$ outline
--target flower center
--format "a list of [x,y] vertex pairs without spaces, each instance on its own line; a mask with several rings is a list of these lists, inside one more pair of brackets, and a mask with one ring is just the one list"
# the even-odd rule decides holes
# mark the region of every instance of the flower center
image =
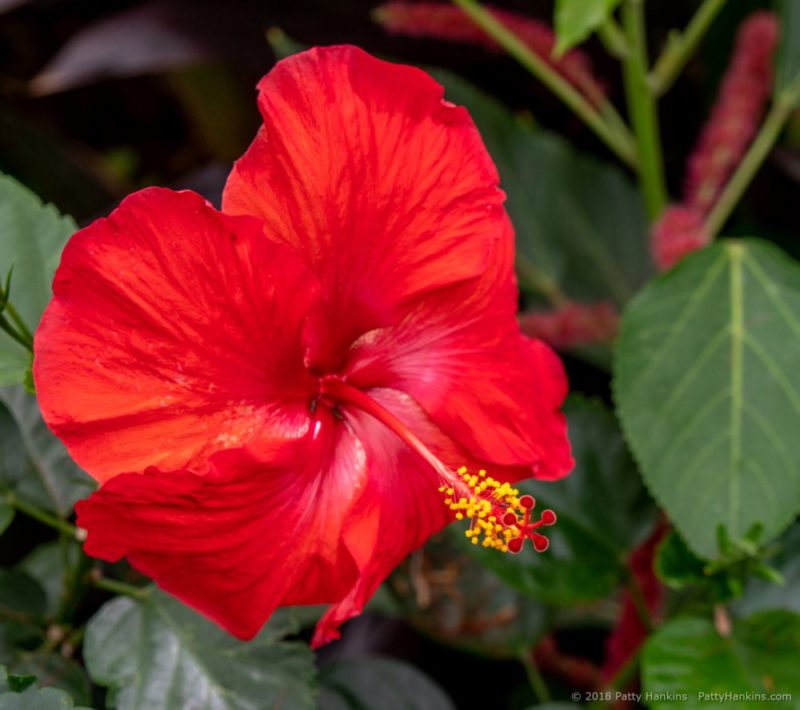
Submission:
[[444,463],[397,417],[362,391],[348,384],[338,376],[325,376],[320,379],[320,398],[333,403],[351,405],[370,415],[386,426],[433,468],[440,480],[439,492],[444,495],[444,502],[453,513],[456,520],[468,519],[471,524],[465,535],[474,544],[506,552],[519,553],[526,539],[530,539],[535,550],[540,553],[549,548],[549,540],[535,530],[555,524],[557,515],[551,510],[545,510],[538,521],[532,522],[531,514],[535,506],[535,499],[529,495],[520,496],[518,490],[507,483],[498,481],[482,470],[471,475],[465,466],[455,471]]

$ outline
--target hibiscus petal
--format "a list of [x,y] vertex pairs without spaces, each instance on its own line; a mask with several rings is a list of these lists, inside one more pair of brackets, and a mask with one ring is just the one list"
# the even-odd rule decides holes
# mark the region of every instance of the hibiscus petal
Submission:
[[517,294],[513,273],[513,244],[509,227],[507,238],[499,241],[481,278],[443,289],[419,299],[397,324],[366,333],[352,347],[344,370],[351,384],[359,388],[386,387],[407,392],[421,405],[431,420],[475,458],[501,466],[529,466],[529,474],[542,479],[557,479],[569,473],[573,466],[565,419],[560,410],[568,391],[567,380],[559,357],[544,343],[522,337],[515,317]]
[[305,315],[315,292],[314,280],[292,252],[265,239],[258,219],[222,215],[196,194],[149,188],[129,197],[109,216],[76,233],[66,247],[54,283],[54,296],[36,333],[34,376],[45,421],[66,444],[75,460],[100,481],[124,471],[141,471],[151,465],[170,470],[204,461],[212,453],[263,438],[302,436],[309,424],[307,407],[314,384],[302,366],[301,334]]
[[342,598],[358,579],[358,570],[343,541],[342,523],[346,512],[364,487],[364,452],[357,440],[328,414],[331,420],[323,428],[324,434],[279,446],[256,457],[241,449],[223,452],[211,457],[208,474],[199,477],[187,470],[164,473],[152,468],[144,474],[124,474],[111,479],[87,500],[77,503],[78,525],[87,530],[86,553],[113,562],[126,555],[131,564],[162,587],[242,639],[252,638],[279,604],[334,602]]
[[[204,477],[185,470],[164,473],[152,468],[144,474],[123,474],[111,479],[87,500],[77,503],[78,525],[87,530],[86,553],[114,563],[125,555],[132,565],[164,588],[242,639],[251,638],[279,605],[332,603],[315,632],[315,647],[339,637],[338,626],[359,612],[396,565],[452,519],[438,490],[441,481],[426,462],[380,422],[357,409],[340,404],[341,422],[322,406],[315,415],[317,424],[303,440],[268,444],[256,451],[234,450],[214,454]],[[369,395],[400,418],[439,458],[476,469],[483,467],[438,430],[410,396],[390,390],[372,390]],[[525,468],[492,470],[501,480],[515,480],[527,474]]]
[[[392,432],[367,414],[344,405],[342,410],[348,424],[363,443],[368,463],[367,485],[346,518],[343,530],[345,543],[359,569],[359,575],[350,589],[339,601],[328,609],[318,624],[312,643],[315,648],[339,637],[338,628],[343,622],[359,613],[378,587],[401,561],[452,520],[452,515],[444,504],[439,488],[442,483],[433,469]],[[415,433],[437,457],[456,466],[466,465],[472,471],[485,467],[485,463],[473,459],[435,426],[420,407],[406,394],[392,390],[376,389],[369,392],[369,396],[390,411]],[[497,468],[491,474],[502,480],[515,481],[530,473],[522,468]]]
[[297,249],[324,286],[322,310],[311,331],[309,361],[328,372],[338,365],[348,343],[367,330],[389,323],[412,297],[483,273],[488,254],[507,226],[497,172],[467,111],[443,100],[443,88],[421,70],[380,61],[353,46],[317,48],[283,60],[259,84],[264,126],[244,157],[237,162],[227,184],[222,207],[228,213],[257,215],[266,221],[268,235]]
[[448,320],[428,311],[426,319],[410,317],[399,327],[373,333],[354,350],[352,369],[348,370],[349,381],[356,387],[392,387],[409,393],[424,409],[431,419],[475,458],[503,466],[528,465],[531,475],[544,479],[556,479],[568,474],[573,466],[565,418],[560,409],[567,393],[567,381],[560,361],[548,346],[539,341],[525,339],[517,333],[502,334],[490,326],[453,328]]

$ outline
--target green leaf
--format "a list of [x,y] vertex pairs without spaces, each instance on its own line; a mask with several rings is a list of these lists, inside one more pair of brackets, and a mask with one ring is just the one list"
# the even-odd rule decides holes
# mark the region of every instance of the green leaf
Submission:
[[75,541],[58,541],[41,545],[36,548],[18,564],[17,568],[22,570],[39,583],[46,596],[46,614],[52,618],[57,612],[64,598],[67,571],[67,565],[73,569],[80,559],[80,547]]
[[[700,618],[679,618],[660,628],[646,643],[642,658],[642,678],[643,692],[652,694],[647,706],[653,710],[690,710],[707,708],[712,704],[738,710],[760,710],[766,706],[778,708],[796,708],[796,700],[800,695],[800,616],[788,612],[770,611],[734,623],[732,635],[728,638],[720,636],[710,621]],[[739,699],[730,696],[727,702],[704,697],[702,693],[741,694]],[[768,698],[771,693],[789,693],[796,699],[783,701]],[[754,699],[746,699],[746,693],[762,694]]]
[[37,582],[31,576],[19,570],[0,569],[0,612],[9,611],[21,613],[34,617],[43,617],[46,609],[46,599],[44,593]]
[[608,20],[621,0],[556,0],[554,18],[554,23],[557,40],[554,52],[558,56],[585,40]]
[[41,645],[44,639],[43,625],[46,607],[45,593],[34,579],[20,570],[0,569],[0,663],[10,665],[16,662],[18,651],[29,651]]
[[296,628],[290,616],[279,613],[251,643],[240,642],[171,597],[159,591],[155,591],[144,601],[120,597],[106,604],[88,623],[84,648],[84,654],[89,674],[95,682],[112,688],[117,710],[169,710],[186,707],[206,708],[218,710],[258,710],[279,705],[299,710],[315,708],[315,673],[312,653],[304,644],[276,640]]
[[455,710],[455,706],[441,689],[429,678],[411,665],[395,660],[371,657],[350,659],[336,662],[323,666],[320,672],[321,692],[319,710],[368,710],[375,707],[384,710]]
[[31,688],[22,693],[10,692],[0,692],[0,709],[5,710],[92,710],[89,708],[80,708],[75,706],[74,701],[66,692],[52,688]]
[[10,673],[6,667],[0,665],[0,709],[5,710],[91,710],[87,708],[76,708],[73,699],[64,691],[50,688],[40,689],[36,678],[31,676],[22,676]]
[[[14,276],[10,298],[20,315],[32,332],[37,325],[42,313],[50,298],[52,279],[64,245],[77,228],[72,219],[62,216],[52,205],[44,205],[32,192],[10,177],[0,174],[0,271],[4,276],[13,266]],[[7,382],[14,372],[19,373],[19,362],[23,355],[27,355],[20,345],[4,332],[0,332],[0,362],[7,363],[8,367],[4,368],[2,377]],[[22,378],[13,381],[22,383]]]
[[676,268],[655,280],[633,301],[624,315],[615,358],[615,396],[624,429],[642,469],[645,481],[691,547],[700,557],[713,558],[717,552],[717,527],[723,524],[733,539],[744,537],[754,524],[762,523],[764,540],[772,538],[786,528],[800,509],[800,437],[796,436],[800,408],[800,370],[797,366],[800,336],[800,268],[776,248],[762,241],[725,241],[686,258]]
[[2,535],[8,527],[9,527],[15,516],[15,509],[9,505],[0,501],[0,535]]
[[22,692],[36,682],[36,676],[32,675],[8,675],[7,680],[8,686],[11,692],[19,693]]
[[531,264],[557,283],[568,296],[581,301],[611,300],[619,304],[625,303],[653,272],[647,244],[648,224],[639,192],[624,173],[616,167],[582,155],[556,134],[524,125],[501,104],[458,77],[436,69],[432,74],[445,86],[447,99],[467,107],[477,125],[500,174],[501,185],[508,195],[507,207],[516,231],[518,267],[522,286],[526,284],[526,271]]
[[91,702],[91,689],[87,674],[76,661],[62,657],[59,653],[45,652],[20,654],[16,660],[9,662],[9,671],[18,674],[30,674],[23,677],[35,677],[39,685],[47,687],[52,687],[66,692],[74,701],[87,704]]
[[780,16],[781,38],[776,60],[776,71],[774,92],[777,96],[793,82],[800,74],[800,0],[776,0],[776,8]]
[[14,272],[11,299],[20,315],[31,328],[35,328],[51,296],[51,287],[54,274],[60,259],[61,252],[69,237],[77,230],[77,226],[71,218],[62,215],[51,205],[44,205],[39,198],[11,177],[0,174],[0,234],[4,235],[0,243],[0,272],[5,275],[13,265]]
[[620,582],[628,552],[644,540],[656,520],[656,510],[643,488],[636,470],[613,416],[600,403],[574,398],[565,407],[576,466],[568,477],[556,482],[527,482],[519,487],[536,498],[536,511],[553,508],[559,517],[556,526],[544,530],[551,541],[550,549],[542,554],[535,553],[528,543],[519,555],[504,554],[464,543],[476,557],[511,586],[532,597],[554,605],[566,605],[603,598],[613,591]]
[[5,348],[0,350],[0,386],[14,385],[22,383],[25,379],[28,370],[31,364],[31,355],[24,349],[15,343],[13,349],[10,345],[6,348],[8,337],[5,332],[0,331],[3,339],[0,342],[0,347]]
[[551,615],[544,605],[517,592],[478,562],[464,547],[463,531],[450,527],[431,540],[394,571],[389,581],[403,618],[443,643],[493,657],[517,658],[521,652],[531,648],[545,633]]
[[660,579],[666,584],[675,589],[681,589],[687,586],[699,583],[705,580],[706,562],[695,555],[687,545],[681,536],[672,531],[664,540],[658,548],[655,564],[655,569]]
[[95,489],[95,484],[69,457],[63,445],[49,430],[42,419],[35,397],[26,393],[22,387],[0,388],[0,399],[6,406],[0,405],[0,488],[14,491],[16,495],[28,502],[64,517],[70,516],[75,501],[88,495]]
[[659,577],[669,586],[679,590],[690,586],[697,587],[692,594],[692,602],[709,611],[713,605],[719,603],[728,603],[741,596],[746,582],[752,577],[754,569],[764,564],[758,558],[758,549],[751,555],[738,554],[716,562],[710,562],[697,557],[680,535],[673,531],[658,548],[655,568]]
[[783,576],[783,583],[779,584],[761,579],[753,579],[745,588],[743,597],[733,605],[734,612],[743,615],[769,609],[784,609],[800,613],[800,564],[800,523],[795,523],[780,540],[778,553],[766,562]]

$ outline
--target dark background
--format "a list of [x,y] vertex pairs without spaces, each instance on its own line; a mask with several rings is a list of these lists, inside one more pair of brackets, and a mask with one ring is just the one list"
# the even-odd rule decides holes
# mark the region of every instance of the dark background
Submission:
[[[188,185],[215,197],[232,160],[243,152],[259,122],[252,88],[275,60],[264,33],[275,26],[301,44],[356,43],[371,52],[410,63],[451,68],[505,101],[511,108],[530,112],[540,124],[558,130],[581,148],[613,159],[588,131],[535,80],[510,59],[484,49],[463,44],[390,36],[370,18],[376,3],[368,0],[199,0],[152,0],[148,2],[99,2],[59,0],[0,0],[0,29],[0,168],[81,221],[105,212],[123,194],[148,184]],[[682,78],[662,102],[662,132],[671,193],[679,195],[684,163],[711,104],[741,17],[767,2],[740,0],[727,6]],[[734,227],[745,232],[752,223],[779,233],[796,232],[795,212],[788,198],[800,166],[795,156],[786,149],[773,158],[756,181]],[[684,25],[697,4],[691,0],[648,3],[648,28],[653,56],[671,28]],[[619,67],[593,40],[585,46],[617,105],[622,103]],[[508,0],[497,5],[549,20],[553,8],[550,1]]]

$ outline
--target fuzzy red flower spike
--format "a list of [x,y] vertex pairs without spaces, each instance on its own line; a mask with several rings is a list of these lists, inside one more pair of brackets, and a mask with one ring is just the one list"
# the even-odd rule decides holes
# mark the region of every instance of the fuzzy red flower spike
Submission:
[[[452,499],[508,507],[492,487],[469,486],[455,468],[490,469],[498,487],[532,475],[551,480],[568,474],[572,463],[561,406],[567,387],[561,363],[545,344],[521,336],[516,321],[513,234],[494,167],[466,110],[444,100],[442,88],[421,70],[380,61],[351,46],[310,50],[280,62],[258,87],[264,125],[228,180],[221,213],[194,193],[149,188],[127,198],[113,213],[77,233],[66,247],[54,284],[54,296],[36,333],[34,375],[44,418],[75,458],[103,486],[78,508],[78,524],[88,531],[87,553],[112,562],[123,557],[166,589],[241,638],[251,638],[279,605],[331,603],[318,625],[314,646],[337,637],[339,624],[356,614],[399,561],[454,518]],[[500,528],[530,537],[525,523]],[[454,490],[450,505],[444,504],[439,488]]]

